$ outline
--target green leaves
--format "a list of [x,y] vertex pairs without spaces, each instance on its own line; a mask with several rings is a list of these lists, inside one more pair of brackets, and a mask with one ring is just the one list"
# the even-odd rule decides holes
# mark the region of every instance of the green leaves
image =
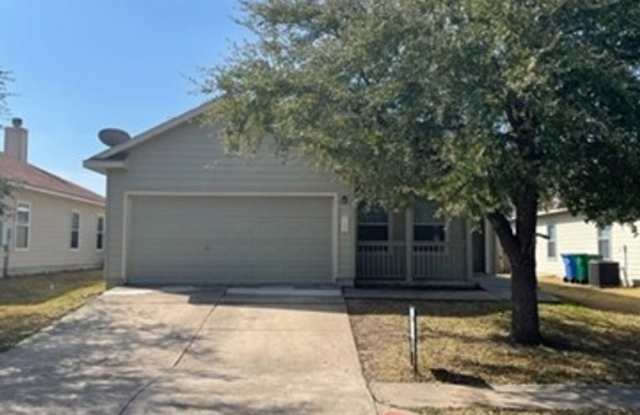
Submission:
[[640,201],[633,190],[613,192],[621,187],[638,190],[640,180],[638,135],[640,131],[640,2],[627,0],[339,0],[266,0],[245,2],[243,23],[256,33],[256,42],[239,47],[227,66],[205,73],[202,91],[220,98],[210,117],[222,126],[222,135],[230,150],[249,153],[258,147],[266,135],[273,136],[281,152],[295,151],[352,184],[358,196],[398,205],[418,195],[438,202],[447,213],[477,218],[493,213],[508,213],[522,191],[538,193],[544,202],[560,197],[572,211],[597,221],[628,221],[640,218]]

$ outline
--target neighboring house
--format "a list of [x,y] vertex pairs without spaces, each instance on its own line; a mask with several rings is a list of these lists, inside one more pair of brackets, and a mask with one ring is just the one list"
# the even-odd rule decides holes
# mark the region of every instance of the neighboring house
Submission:
[[578,253],[596,254],[619,263],[623,282],[627,285],[640,284],[640,237],[635,236],[630,226],[616,224],[600,228],[592,223],[588,223],[581,217],[572,216],[566,209],[556,209],[546,212],[539,212],[537,233],[546,237],[538,238],[536,257],[539,274],[554,274],[560,276],[564,276],[564,268],[561,254]]
[[101,196],[28,163],[28,131],[22,127],[22,120],[13,118],[11,126],[5,127],[4,153],[0,153],[0,177],[8,181],[13,189],[7,202],[8,210],[0,220],[0,242],[3,248],[0,252],[1,264],[0,276],[30,274],[82,269],[98,268],[102,265],[104,248],[106,227],[104,209],[104,200]]
[[474,270],[489,271],[492,263],[491,238],[472,237],[469,226],[460,220],[442,221],[433,216],[433,206],[420,202],[406,211],[393,212],[359,209],[350,189],[330,174],[317,171],[300,159],[284,162],[267,147],[251,159],[227,156],[213,126],[200,123],[197,118],[207,107],[203,105],[104,151],[85,161],[86,168],[106,174],[107,180],[107,236],[105,272],[108,284],[257,284],[352,285],[356,283],[383,283],[467,285]]

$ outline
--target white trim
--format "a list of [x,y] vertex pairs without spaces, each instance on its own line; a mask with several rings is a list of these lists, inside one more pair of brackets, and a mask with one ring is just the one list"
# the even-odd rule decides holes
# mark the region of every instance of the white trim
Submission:
[[[13,240],[14,250],[17,252],[29,252],[32,240],[31,241],[32,214],[32,203],[28,201],[22,200],[17,200],[16,202],[14,224],[14,235]],[[28,229],[27,236],[27,245],[24,249],[17,246],[18,236],[18,211],[21,204],[28,206],[29,218],[27,229]]]
[[210,100],[202,104],[162,123],[152,128],[147,130],[131,139],[123,143],[110,148],[94,156],[90,159],[104,159],[112,156],[141,144],[154,137],[179,125],[180,124],[200,115],[206,111],[208,107],[212,104],[213,100]]
[[[95,247],[97,252],[101,252],[104,250],[105,242],[106,218],[105,220],[105,214],[100,214],[96,215],[96,240],[95,238],[96,245]],[[97,239],[99,234],[103,235],[102,236],[102,247],[100,248],[97,247]],[[102,230],[100,233],[98,230],[98,226],[100,222],[100,219],[102,219]]]
[[554,208],[547,210],[539,211],[537,215],[540,217],[540,216],[544,216],[563,213],[567,213],[570,211],[566,208]]
[[[69,240],[69,250],[74,252],[79,251],[79,250],[81,246],[81,214],[79,210],[75,209],[71,209],[69,235],[70,239]],[[78,246],[75,248],[71,246],[72,244],[73,239],[72,235],[74,231],[73,226],[73,217],[74,213],[78,215],[78,227],[77,231],[78,235]]]
[[123,216],[121,270],[121,274],[122,282],[126,283],[127,277],[127,252],[128,228],[131,205],[129,198],[133,196],[157,196],[180,197],[329,197],[333,199],[332,208],[331,230],[332,234],[332,278],[335,282],[338,278],[339,262],[339,217],[339,194],[336,192],[185,192],[163,191],[125,191],[123,195]]
[[338,259],[339,252],[338,248],[339,240],[339,198],[337,192],[333,196],[332,228],[332,273],[333,281],[336,282],[339,274]]
[[18,183],[16,186],[18,189],[22,189],[41,193],[54,196],[60,197],[85,203],[95,205],[101,207],[105,207],[105,202],[99,202],[76,196],[60,192],[44,189],[37,187],[32,186]]

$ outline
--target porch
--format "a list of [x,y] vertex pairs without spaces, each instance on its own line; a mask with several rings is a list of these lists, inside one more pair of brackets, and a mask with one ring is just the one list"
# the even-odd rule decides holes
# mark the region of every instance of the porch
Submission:
[[[442,220],[435,216],[436,207],[431,204],[419,202],[404,211],[389,212],[379,207],[358,207],[356,261],[356,283],[361,285],[372,284],[423,285],[463,285],[470,282],[474,271],[474,258],[484,256],[484,246],[476,246],[478,255],[474,255],[474,238],[468,225],[461,219]],[[484,265],[476,264],[479,268]]]

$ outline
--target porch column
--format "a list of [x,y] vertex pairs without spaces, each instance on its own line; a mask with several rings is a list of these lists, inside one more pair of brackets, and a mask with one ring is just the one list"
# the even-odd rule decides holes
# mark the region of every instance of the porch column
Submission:
[[411,206],[406,209],[405,214],[405,238],[406,260],[406,281],[410,283],[413,281],[413,244],[414,236],[413,232],[414,218],[414,208],[415,207]]
[[485,270],[484,270],[487,275],[491,275],[495,274],[496,270],[496,246],[495,248],[496,236],[493,229],[488,219],[484,219],[484,223],[485,253]]
[[465,222],[466,244],[466,265],[467,277],[470,282],[473,276],[473,250],[472,227],[468,219]]

